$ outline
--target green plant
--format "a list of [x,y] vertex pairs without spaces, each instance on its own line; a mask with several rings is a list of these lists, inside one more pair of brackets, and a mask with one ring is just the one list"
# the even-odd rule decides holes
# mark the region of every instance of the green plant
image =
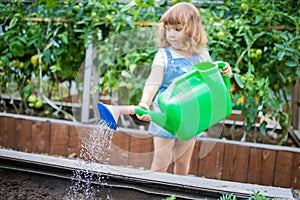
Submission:
[[[58,11],[59,4],[57,0],[50,4],[39,1],[32,4],[24,3],[20,1],[14,3],[7,1],[2,3],[6,5],[5,10],[8,11],[5,18],[1,18],[1,23],[4,28],[1,39],[1,44],[0,48],[1,54],[1,62],[4,73],[8,75],[5,80],[5,76],[1,78],[1,93],[8,91],[5,89],[7,82],[17,82],[18,88],[18,92],[17,96],[21,97],[22,101],[19,105],[14,106],[17,113],[34,113],[33,107],[37,109],[41,108],[41,101],[38,101],[40,105],[32,106],[28,101],[28,97],[32,94],[37,95],[39,99],[48,98],[50,99],[52,94],[52,88],[57,87],[60,82],[67,81],[72,81],[76,74],[76,72],[84,58],[84,48],[83,41],[78,40],[78,36],[73,30],[67,20],[63,22],[57,21],[52,22],[58,13],[62,13]],[[49,84],[44,84],[45,78]]]
[[[161,15],[170,6],[167,0],[156,1],[152,0],[132,1],[120,4],[117,0],[109,1],[84,0],[79,2],[75,0],[67,0],[63,2],[58,0],[51,1],[41,0],[31,2],[6,0],[0,3],[0,97],[5,93],[12,98],[10,102],[18,113],[34,114],[36,110],[29,106],[28,98],[32,93],[39,98],[43,98],[45,105],[39,109],[44,109],[47,115],[54,110],[64,113],[63,106],[54,107],[48,100],[52,99],[61,100],[63,95],[59,86],[62,81],[73,82],[85,58],[86,49],[92,42],[97,48],[97,58],[95,62],[98,68],[100,82],[94,90],[101,90],[105,94],[118,93],[119,98],[125,103],[136,104],[156,50],[153,31],[154,27],[142,27],[135,22],[158,22]],[[234,89],[232,93],[234,106],[239,106],[246,119],[243,127],[245,132],[252,130],[257,131],[255,124],[259,122],[259,129],[262,134],[267,135],[266,121],[258,122],[257,117],[266,116],[278,121],[283,131],[279,145],[287,138],[288,131],[291,126],[292,106],[295,102],[290,101],[291,87],[300,76],[299,61],[299,49],[300,45],[299,26],[299,1],[288,0],[282,1],[263,1],[259,4],[254,0],[239,0],[237,1],[225,1],[223,5],[215,4],[202,4],[207,7],[199,8],[209,39],[209,49],[213,60],[223,60],[229,62],[233,68],[234,75],[232,80]],[[5,101],[1,101],[1,109],[5,110],[6,105]],[[14,100],[16,96],[21,97],[21,104]],[[76,85],[80,95],[82,91],[81,85]],[[146,35],[141,34],[145,30]]]
[[[284,1],[261,1],[260,4],[253,0],[249,1],[241,0],[239,1],[227,1],[221,6],[211,6],[206,9],[199,9],[203,16],[209,39],[209,46],[212,58],[215,60],[224,60],[230,63],[233,67],[234,74],[233,78],[235,90],[232,93],[234,106],[238,105],[242,107],[242,112],[245,117],[244,127],[245,133],[254,127],[255,130],[255,124],[259,122],[259,128],[262,134],[267,135],[266,125],[267,121],[258,122],[257,120],[260,115],[270,117],[278,122],[282,129],[283,133],[279,142],[280,145],[287,137],[291,122],[292,110],[291,106],[294,102],[290,102],[291,89],[296,79],[300,77],[299,60],[299,52],[298,47],[300,43],[299,30],[299,20],[300,14],[298,8],[300,3],[288,0]],[[244,96],[244,101],[237,103],[236,101]]]
[[254,192],[254,195],[249,198],[249,200],[271,200],[273,199],[263,196],[265,195],[260,194],[260,192]]
[[[255,192],[254,190],[253,195],[252,195],[247,199],[250,200],[273,200],[273,198],[269,198],[263,195],[259,192]],[[238,198],[235,195],[231,194],[224,194],[218,199],[221,200],[235,200]]]
[[236,200],[237,199],[235,195],[231,194],[226,194],[222,195],[219,199],[220,200]]
[[176,200],[176,195],[171,195],[171,196],[166,198],[165,200]]
[[[34,106],[28,101],[28,97],[32,94],[46,101],[45,110],[49,115],[49,110],[55,109],[66,114],[61,106],[57,107],[49,101],[50,99],[61,100],[63,95],[61,90],[59,84],[66,81],[70,82],[74,81],[85,58],[86,49],[90,43],[99,44],[104,44],[106,38],[110,38],[119,33],[130,30],[136,27],[134,21],[156,21],[159,14],[160,6],[166,5],[166,1],[161,1],[159,5],[155,2],[151,0],[138,2],[133,1],[127,4],[120,3],[116,0],[112,1],[81,1],[69,0],[62,2],[57,0],[51,1],[40,0],[35,2],[13,1],[2,1],[0,4],[0,10],[1,16],[6,16],[0,18],[1,29],[0,46],[1,57],[0,58],[0,94],[1,98],[4,93],[10,95],[12,105],[17,113],[35,114],[35,107],[41,108],[41,106]],[[118,58],[118,64],[109,65],[104,69],[99,69],[106,80],[109,78],[107,82],[99,86],[107,90],[109,86],[113,91],[118,90],[119,86],[129,89],[133,87],[133,78],[130,83],[126,83],[125,78],[129,76],[127,72],[130,68],[131,75],[144,61],[149,62],[152,52],[137,50],[130,52],[127,51],[126,60]],[[14,101],[15,96],[21,98],[21,103]],[[1,101],[2,109],[6,109],[5,101]],[[124,81],[120,84],[117,82],[121,77]],[[96,37],[102,32],[102,38]],[[77,84],[79,93],[81,92],[81,88]],[[139,15],[142,11],[146,15]],[[116,79],[110,79],[111,75]],[[123,65],[130,62],[130,65]]]

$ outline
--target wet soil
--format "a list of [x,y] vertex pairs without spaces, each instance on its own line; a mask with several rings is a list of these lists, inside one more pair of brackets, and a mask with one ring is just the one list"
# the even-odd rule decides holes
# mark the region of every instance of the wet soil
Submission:
[[6,170],[0,169],[0,200],[29,200],[33,199],[37,200],[41,199],[48,200],[58,199],[62,200],[66,189],[70,183],[70,181],[64,179],[60,179],[52,177],[48,177],[41,175],[33,175],[29,173]]
[[68,192],[73,185],[71,180],[58,177],[49,176],[40,174],[31,173],[18,171],[5,169],[0,169],[0,200],[72,200],[84,200],[82,199],[91,200],[95,199],[100,200],[131,200],[135,199],[144,200],[161,200],[166,198],[168,196],[147,193],[129,188],[115,187],[109,187],[102,191],[98,191],[95,197],[87,197],[82,194],[76,194],[76,196],[70,196]]

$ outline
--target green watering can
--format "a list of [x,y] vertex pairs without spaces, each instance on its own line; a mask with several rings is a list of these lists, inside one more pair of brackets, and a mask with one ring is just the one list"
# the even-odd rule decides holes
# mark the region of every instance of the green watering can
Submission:
[[208,128],[229,116],[232,110],[232,106],[229,92],[230,86],[230,79],[222,74],[218,69],[225,67],[225,63],[219,61],[215,62],[202,62],[194,65],[192,70],[175,79],[167,89],[158,96],[158,103],[161,110],[161,113],[150,111],[137,106],[118,106],[106,105],[100,102],[98,104],[98,109],[101,118],[111,129],[116,130],[118,118],[120,114],[136,114],[140,115],[147,114],[151,116],[152,121],[168,131],[181,141],[189,140]]

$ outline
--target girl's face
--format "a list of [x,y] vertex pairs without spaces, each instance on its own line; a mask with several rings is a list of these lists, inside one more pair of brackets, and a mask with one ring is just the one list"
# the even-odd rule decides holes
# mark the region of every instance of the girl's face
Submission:
[[166,30],[166,38],[167,40],[174,49],[180,49],[180,42],[179,37],[180,39],[180,34],[183,28],[182,25],[167,25],[165,26]]

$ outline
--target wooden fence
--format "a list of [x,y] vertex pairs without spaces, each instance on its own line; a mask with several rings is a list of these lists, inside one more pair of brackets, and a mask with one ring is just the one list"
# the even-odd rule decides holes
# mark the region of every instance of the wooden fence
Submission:
[[[226,141],[213,139],[200,139],[196,144],[192,157],[190,173],[192,175],[214,179],[281,187],[288,188],[296,188],[300,189],[300,148],[286,147],[230,141]],[[13,115],[0,113],[0,144],[2,148],[9,148],[21,151],[69,157],[80,157],[81,143],[81,139],[78,131],[86,126],[66,121],[24,116]],[[111,146],[109,164],[137,168],[149,169],[153,155],[153,150],[152,137],[137,130],[121,129],[114,133]],[[168,172],[172,172],[170,167]]]

